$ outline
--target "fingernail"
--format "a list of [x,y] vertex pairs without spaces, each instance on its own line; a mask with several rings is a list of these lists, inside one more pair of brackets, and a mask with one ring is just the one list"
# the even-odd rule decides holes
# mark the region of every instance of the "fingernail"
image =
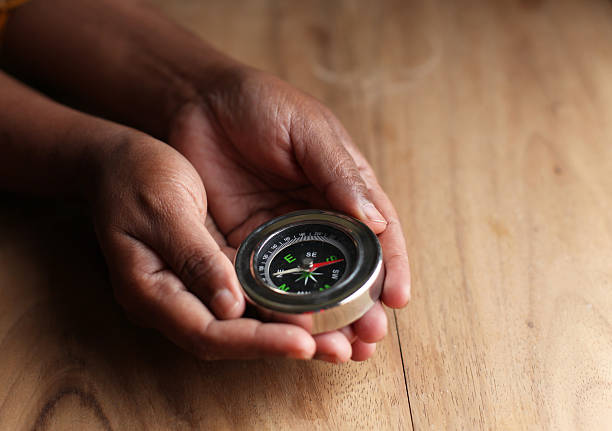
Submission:
[[336,364],[340,362],[338,358],[337,357],[332,355],[319,354],[314,357],[314,359]]
[[362,209],[366,217],[372,222],[379,223],[383,223],[386,225],[387,223],[385,219],[375,206],[370,201],[364,200],[362,203]]
[[227,313],[231,312],[238,304],[238,302],[234,295],[227,289],[221,289],[215,294],[211,300],[210,306],[214,310],[218,312]]

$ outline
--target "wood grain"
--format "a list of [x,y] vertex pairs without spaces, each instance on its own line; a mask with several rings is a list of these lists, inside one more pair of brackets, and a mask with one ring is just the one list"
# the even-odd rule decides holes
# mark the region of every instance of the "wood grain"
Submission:
[[277,74],[324,101],[340,118],[370,160],[397,207],[406,232],[412,262],[414,293],[410,307],[390,315],[390,332],[371,361],[341,366],[290,361],[198,362],[155,334],[133,327],[115,305],[91,228],[81,210],[62,204],[2,196],[0,208],[0,429],[339,429],[612,429],[612,48],[612,4],[607,1],[466,0],[458,1],[237,1],[155,1],[156,5],[183,25],[239,59]]
[[401,187],[391,189],[404,220],[410,245],[416,287],[412,307],[397,314],[415,429],[612,429],[612,289],[611,181],[612,155],[612,10],[610,2],[500,2],[462,2],[462,7],[439,3],[421,11],[418,20],[428,23],[424,38],[431,50],[421,64],[436,64],[413,81],[409,91],[384,98],[398,139],[386,142],[390,154],[405,151],[409,156],[383,165]]
[[395,330],[382,343],[374,359],[365,363],[336,366],[315,362],[282,360],[201,362],[176,348],[157,334],[137,328],[127,321],[113,299],[91,226],[79,210],[47,202],[27,201],[13,198],[2,206],[0,213],[0,365],[0,430],[18,430],[99,429],[104,430],[243,429],[409,429],[410,420],[401,361]]

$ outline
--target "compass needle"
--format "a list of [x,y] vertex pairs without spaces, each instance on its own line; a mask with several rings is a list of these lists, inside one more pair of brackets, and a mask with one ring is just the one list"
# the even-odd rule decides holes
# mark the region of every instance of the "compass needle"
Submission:
[[272,274],[275,275],[273,276],[279,277],[286,274],[298,272],[302,271],[302,269],[298,267],[299,268],[295,268],[287,270],[280,270]]

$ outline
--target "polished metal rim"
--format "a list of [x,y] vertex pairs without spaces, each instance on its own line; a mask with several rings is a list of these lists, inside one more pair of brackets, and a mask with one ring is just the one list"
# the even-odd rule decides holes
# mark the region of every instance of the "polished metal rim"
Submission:
[[[384,273],[381,247],[375,234],[362,222],[344,215],[322,210],[306,210],[291,213],[274,219],[260,226],[248,236],[238,249],[234,263],[239,280],[248,300],[253,304],[266,310],[293,315],[307,313],[312,313],[313,324],[312,333],[318,333],[340,328],[358,319],[375,303],[380,295]],[[288,294],[271,289],[256,276],[253,264],[254,258],[272,236],[280,231],[299,225],[316,223],[332,226],[344,232],[355,243],[357,255],[352,272],[328,292],[302,295]]]

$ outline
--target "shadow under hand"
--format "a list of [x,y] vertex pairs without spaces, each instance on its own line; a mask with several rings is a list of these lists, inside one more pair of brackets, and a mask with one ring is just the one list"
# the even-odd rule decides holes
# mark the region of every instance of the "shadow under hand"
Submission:
[[[95,234],[84,209],[75,205],[0,195],[0,341],[0,429],[54,429],[75,426],[75,421],[82,421],[87,428],[114,429],[226,428],[257,428],[258,418],[283,415],[288,409],[295,415],[325,420],[312,380],[316,378],[313,372],[327,365],[290,360],[202,362],[182,351],[153,331],[137,328],[127,320],[113,298],[102,256],[98,249]],[[308,406],[303,403],[304,397],[310,399]]]

